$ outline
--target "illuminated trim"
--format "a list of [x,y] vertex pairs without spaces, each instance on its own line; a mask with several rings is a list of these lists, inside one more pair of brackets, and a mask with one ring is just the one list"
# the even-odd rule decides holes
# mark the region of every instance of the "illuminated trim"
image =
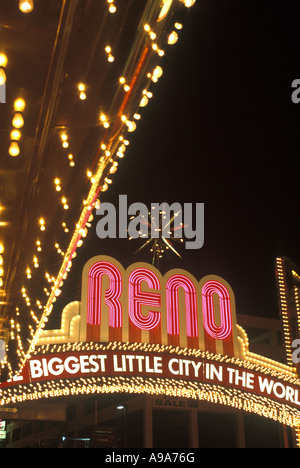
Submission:
[[[226,287],[222,283],[215,281],[209,281],[203,285],[202,291],[203,324],[206,331],[211,337],[217,340],[224,340],[229,337],[232,331],[232,316],[230,299],[230,295]],[[220,325],[216,324],[214,297],[215,293],[219,297],[220,319]]]
[[147,292],[141,291],[141,283],[146,282],[149,288],[158,290],[160,291],[161,286],[158,278],[151,270],[144,268],[137,268],[129,275],[129,283],[128,290],[129,294],[128,301],[128,314],[133,324],[140,329],[149,331],[155,329],[161,320],[161,313],[156,311],[149,311],[146,317],[142,312],[142,306],[155,307],[161,307],[161,297],[160,293]]
[[167,282],[166,287],[166,298],[167,320],[167,330],[169,335],[180,335],[180,327],[179,318],[180,314],[179,307],[179,296],[178,298],[179,288],[183,288],[185,293],[186,323],[187,336],[192,337],[199,337],[198,323],[197,292],[195,286],[191,280],[185,276],[177,274],[172,276]]
[[[18,382],[13,386],[0,389],[0,406],[47,398],[53,398],[69,396],[115,393],[133,393],[153,395],[163,395],[194,399],[221,405],[256,414],[263,417],[269,418],[291,427],[300,427],[300,410],[281,401],[275,400],[267,396],[256,394],[249,391],[206,382],[185,380],[180,378],[157,377],[117,376],[109,377],[88,375],[78,378],[74,377],[53,379],[48,381],[40,381],[23,385]],[[233,366],[242,370],[254,371],[274,379],[280,379],[283,385],[293,384],[300,387],[300,382],[296,375],[289,373],[282,372],[286,366],[277,363],[278,370],[270,366],[259,365],[238,359],[201,351],[176,348],[171,346],[140,343],[124,343],[112,342],[107,344],[95,343],[67,343],[60,345],[45,345],[37,349],[35,355],[41,358],[45,355],[53,354],[52,369],[55,373],[54,363],[58,362],[57,353],[66,353],[65,365],[70,365],[72,352],[100,352],[113,351],[118,352],[135,351],[139,353],[159,353],[168,354],[175,357],[192,357],[206,360],[211,363]],[[73,365],[69,370],[73,371]]]
[[284,338],[285,343],[286,357],[288,365],[293,366],[292,357],[292,337],[291,333],[289,317],[288,308],[288,298],[286,282],[286,277],[284,269],[284,260],[281,258],[276,258],[276,267],[277,285],[279,293],[279,306],[281,314],[283,326]]
[[89,272],[88,293],[87,316],[87,323],[91,325],[101,325],[102,309],[102,279],[104,275],[108,276],[110,282],[109,289],[105,290],[104,297],[105,303],[109,309],[109,326],[116,328],[118,327],[122,327],[122,307],[120,301],[120,297],[122,293],[122,275],[116,266],[109,262],[96,262],[91,268]]

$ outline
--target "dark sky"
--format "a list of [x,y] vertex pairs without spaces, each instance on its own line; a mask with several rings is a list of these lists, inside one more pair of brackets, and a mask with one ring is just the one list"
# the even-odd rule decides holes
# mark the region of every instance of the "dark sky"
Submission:
[[[161,268],[163,273],[172,268],[185,268],[199,279],[208,274],[219,274],[230,283],[236,295],[237,312],[270,317],[278,317],[274,265],[275,257],[285,255],[300,265],[299,244],[299,189],[300,107],[291,102],[292,81],[300,76],[300,55],[299,0],[197,0],[197,5],[188,10],[178,44],[168,48],[163,64],[164,75],[153,88],[154,97],[143,112],[138,128],[130,139],[131,145],[118,171],[113,177],[113,184],[102,200],[117,203],[118,194],[127,194],[129,203],[138,201],[150,206],[151,202],[205,203],[205,243],[202,249],[189,251],[181,248],[182,261],[174,256],[162,261]],[[132,255],[142,241],[97,240],[94,224],[84,247],[80,250],[76,262],[84,264],[91,256],[102,254],[113,256],[126,266],[137,261],[152,261],[150,252]],[[81,270],[76,268],[69,281],[79,290]]]

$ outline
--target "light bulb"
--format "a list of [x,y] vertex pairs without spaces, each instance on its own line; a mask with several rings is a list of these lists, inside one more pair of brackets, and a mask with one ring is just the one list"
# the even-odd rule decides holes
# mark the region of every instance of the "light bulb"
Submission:
[[186,7],[190,7],[194,5],[196,1],[197,0],[184,0],[184,3]]
[[175,44],[178,40],[178,36],[177,32],[174,31],[169,35],[168,40],[168,44],[172,45]]
[[15,112],[12,122],[13,126],[17,129],[19,129],[23,127],[24,125],[24,120],[23,116],[21,112]]
[[1,53],[0,56],[0,67],[1,67],[5,68],[7,64],[7,56],[5,54]]
[[15,141],[19,141],[21,138],[21,132],[19,130],[15,129],[11,131],[10,136],[11,140]]
[[16,100],[15,100],[14,104],[14,108],[15,112],[23,112],[25,108],[25,104],[26,106],[24,99],[20,98]]
[[6,82],[6,74],[4,68],[0,67],[0,85],[4,85]]
[[19,3],[19,8],[22,13],[28,13],[32,12],[33,8],[34,8],[34,4],[33,0],[20,0]]
[[161,67],[159,66],[157,66],[154,71],[153,74],[156,78],[160,78],[163,74],[163,71]]
[[17,157],[20,153],[20,149],[18,143],[16,141],[12,141],[9,148],[9,152],[10,156],[15,157]]

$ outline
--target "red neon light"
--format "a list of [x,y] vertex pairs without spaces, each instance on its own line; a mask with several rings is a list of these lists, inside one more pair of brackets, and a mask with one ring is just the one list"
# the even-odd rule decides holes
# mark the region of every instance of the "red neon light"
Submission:
[[151,289],[160,290],[161,286],[158,278],[152,271],[145,268],[138,268],[131,273],[129,277],[129,299],[128,303],[129,309],[129,316],[133,324],[138,328],[142,330],[153,330],[159,323],[161,319],[161,315],[160,312],[150,311],[146,317],[142,312],[142,306],[159,307],[161,306],[161,298],[160,293],[146,292],[141,291],[141,283],[146,282]]
[[[224,340],[232,333],[232,317],[230,295],[226,287],[221,283],[217,281],[209,281],[204,284],[202,291],[203,322],[203,324],[206,331],[211,337],[217,340]],[[216,325],[215,318],[213,296],[215,294],[219,295],[220,313],[220,326]]]
[[197,294],[196,289],[192,281],[185,276],[179,274],[171,277],[166,284],[166,294],[167,316],[167,328],[168,334],[175,335],[179,335],[180,333],[178,292],[179,288],[183,288],[185,292],[186,322],[187,336],[192,337],[198,337],[198,323],[197,300]]
[[122,276],[118,268],[113,263],[102,261],[93,265],[89,271],[88,286],[87,322],[89,325],[101,325],[101,320],[102,312],[101,308],[102,280],[103,275],[107,275],[109,278],[109,288],[104,292],[105,303],[109,309],[109,326],[116,328],[117,327],[122,327],[122,306],[119,299],[122,293]]

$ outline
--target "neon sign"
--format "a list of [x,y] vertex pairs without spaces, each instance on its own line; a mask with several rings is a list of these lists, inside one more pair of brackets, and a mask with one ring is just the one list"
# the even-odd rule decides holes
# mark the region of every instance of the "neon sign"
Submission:
[[203,349],[214,352],[222,348],[229,355],[237,354],[236,320],[234,295],[229,285],[221,277],[207,276],[199,282],[185,270],[172,270],[164,276],[155,268],[148,264],[138,263],[132,265],[126,270],[113,258],[101,256],[93,259],[86,265],[83,275],[82,320],[82,340],[86,332],[86,341],[106,342],[115,340],[129,342],[145,342]]
[[41,333],[33,354],[26,362],[20,374],[0,385],[0,406],[45,398],[115,392],[160,395],[201,400],[228,406],[270,418],[292,427],[300,427],[300,382],[295,368],[252,353],[246,333],[236,322],[235,300],[231,287],[221,277],[207,276],[199,281],[191,274],[183,270],[172,270],[163,275],[153,266],[143,263],[135,263],[126,269],[112,257],[100,256],[92,259],[85,266],[82,279],[82,299],[66,305],[62,313],[61,330],[45,330]]

